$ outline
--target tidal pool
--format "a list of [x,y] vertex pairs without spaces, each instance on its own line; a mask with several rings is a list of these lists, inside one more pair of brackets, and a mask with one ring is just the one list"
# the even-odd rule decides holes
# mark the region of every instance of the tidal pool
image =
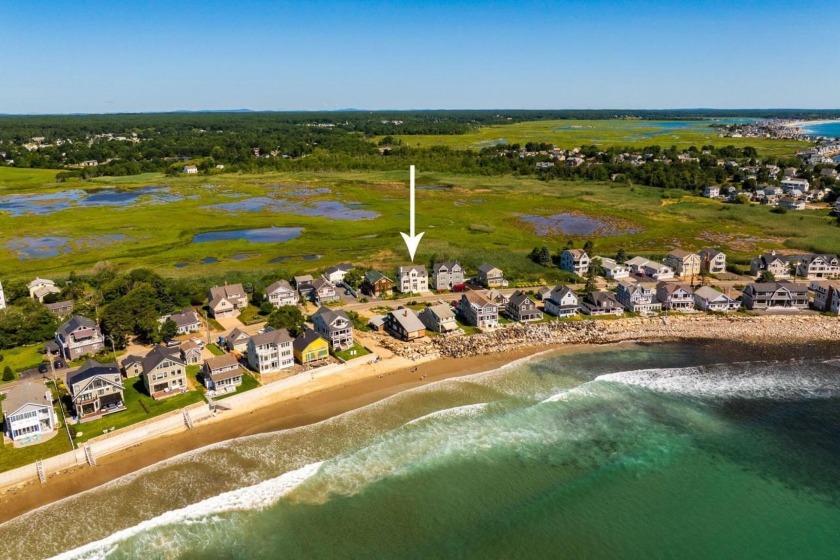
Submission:
[[193,243],[199,243],[215,241],[244,240],[254,243],[271,243],[288,241],[299,236],[304,228],[296,227],[271,227],[266,228],[235,230],[207,232],[195,235],[192,240]]
[[589,235],[596,234],[604,236],[613,236],[634,233],[642,230],[631,226],[625,227],[612,222],[578,214],[562,213],[550,216],[519,215],[523,221],[533,226],[536,234],[540,236],[546,236],[559,234],[574,235]]
[[336,201],[309,201],[305,203],[281,198],[273,198],[265,197],[254,197],[227,203],[221,203],[203,207],[205,209],[228,212],[272,212],[308,216],[323,217],[340,220],[357,220],[372,219],[378,217],[379,213],[369,210],[361,209],[364,205],[360,203],[344,203]]
[[5,212],[12,216],[31,215],[48,215],[63,210],[74,208],[113,206],[122,206],[136,203],[143,197],[149,197],[149,201],[156,203],[165,203],[179,201],[184,197],[170,193],[169,187],[155,186],[148,186],[131,189],[121,189],[113,187],[92,190],[72,189],[52,193],[36,194],[13,194],[0,196],[0,212]]
[[122,234],[107,234],[105,235],[96,235],[75,239],[68,237],[56,236],[34,237],[19,237],[7,243],[6,247],[15,252],[20,260],[24,260],[54,257],[59,255],[77,251],[100,248],[125,240],[126,236]]

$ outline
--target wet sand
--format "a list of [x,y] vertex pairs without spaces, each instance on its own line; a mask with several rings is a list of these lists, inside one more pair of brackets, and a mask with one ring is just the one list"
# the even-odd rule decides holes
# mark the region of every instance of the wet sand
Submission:
[[[529,346],[501,354],[484,355],[458,359],[446,358],[429,361],[371,376],[362,376],[344,383],[276,397],[269,402],[260,399],[250,411],[223,412],[215,420],[197,424],[194,429],[151,439],[133,447],[98,459],[96,467],[80,466],[52,475],[44,486],[35,481],[8,489],[0,497],[0,523],[39,507],[96,487],[135,471],[181,454],[212,444],[244,436],[275,431],[307,425],[365,406],[403,391],[433,382],[492,370],[514,361],[546,351],[562,351],[559,346]],[[571,350],[567,344],[562,350]]]

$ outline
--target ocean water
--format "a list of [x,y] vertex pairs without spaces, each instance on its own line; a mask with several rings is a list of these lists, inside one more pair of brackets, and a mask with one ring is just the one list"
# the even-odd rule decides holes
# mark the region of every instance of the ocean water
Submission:
[[840,120],[826,123],[813,125],[807,125],[803,127],[806,133],[819,136],[840,138]]
[[813,357],[750,362],[755,354],[722,351],[720,344],[609,347],[537,359],[486,373],[432,384],[311,426],[228,441],[171,460],[0,525],[0,557],[244,559],[249,558],[681,558],[834,558],[840,556],[840,360]]

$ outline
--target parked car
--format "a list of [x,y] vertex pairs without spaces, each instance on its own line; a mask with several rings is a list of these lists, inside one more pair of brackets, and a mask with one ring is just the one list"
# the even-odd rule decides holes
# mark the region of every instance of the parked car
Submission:
[[58,359],[53,362],[53,367],[56,369],[60,369],[66,367],[66,363],[62,360]]
[[48,372],[49,370],[49,363],[47,362],[41,362],[38,367],[38,369],[39,373],[44,374]]

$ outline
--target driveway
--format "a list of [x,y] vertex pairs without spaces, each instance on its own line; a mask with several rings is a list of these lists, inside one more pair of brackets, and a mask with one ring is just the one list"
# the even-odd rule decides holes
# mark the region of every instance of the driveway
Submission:
[[235,328],[240,328],[241,330],[244,326],[242,322],[236,317],[222,317],[215,320],[224,328],[224,334],[226,335]]

